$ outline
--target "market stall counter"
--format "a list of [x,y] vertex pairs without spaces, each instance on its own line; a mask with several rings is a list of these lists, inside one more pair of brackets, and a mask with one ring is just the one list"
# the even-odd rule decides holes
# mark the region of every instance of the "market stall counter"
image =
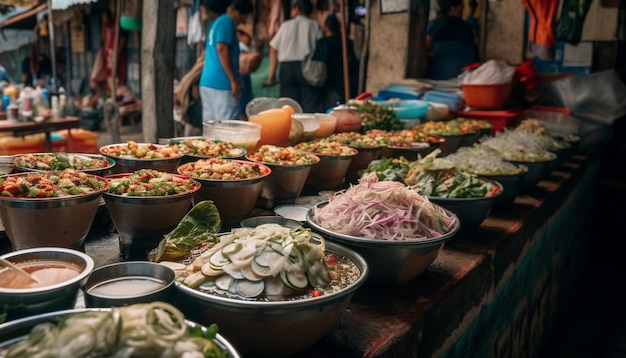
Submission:
[[[598,172],[600,153],[594,149],[587,153],[573,156],[533,188],[517,198],[506,210],[495,211],[476,229],[462,233],[446,244],[431,266],[416,279],[402,286],[365,286],[356,291],[352,300],[331,332],[307,351],[299,353],[298,357],[405,357],[510,356],[522,352],[532,357],[538,352],[570,300],[584,269],[591,237],[590,222],[594,190]],[[97,267],[121,261],[118,239],[104,208],[98,213],[91,232],[85,243],[85,250],[94,260]],[[10,251],[5,239],[1,251]]]

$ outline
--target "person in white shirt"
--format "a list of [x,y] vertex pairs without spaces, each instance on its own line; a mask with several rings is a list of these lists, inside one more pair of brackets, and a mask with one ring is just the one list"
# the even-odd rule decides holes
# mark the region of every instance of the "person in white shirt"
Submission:
[[318,112],[322,95],[322,88],[312,86],[303,78],[301,61],[315,48],[316,41],[323,36],[320,25],[314,20],[309,17],[313,10],[312,0],[296,0],[292,6],[291,18],[282,24],[270,42],[269,54],[270,66],[267,81],[261,85],[265,87],[276,85],[276,75],[278,70],[279,93],[281,97],[288,97],[293,99],[301,105],[305,113],[311,113]]

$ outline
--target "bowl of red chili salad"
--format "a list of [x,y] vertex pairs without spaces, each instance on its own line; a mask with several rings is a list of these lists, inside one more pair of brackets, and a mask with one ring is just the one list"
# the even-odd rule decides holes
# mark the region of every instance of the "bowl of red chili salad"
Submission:
[[84,240],[88,233],[101,200],[102,195],[109,187],[108,182],[105,178],[70,169],[57,172],[31,172],[11,174],[0,177],[0,218],[5,228],[8,237],[14,250],[47,246],[83,249]]
[[116,161],[116,165],[112,169],[112,174],[127,173],[131,173],[140,169],[152,169],[163,172],[175,173],[176,168],[179,164],[184,152],[175,145],[167,145],[147,143],[138,143],[134,141],[128,141],[127,143],[117,144],[113,144],[101,147],[99,150],[101,154]]
[[300,194],[304,186],[312,166],[317,165],[320,160],[319,156],[303,150],[297,149],[293,146],[283,147],[272,145],[262,145],[257,151],[246,155],[247,159],[254,162],[265,164],[271,169],[271,173],[263,183],[260,198],[264,200],[267,207],[273,207],[279,203],[293,202]]
[[324,190],[337,189],[343,185],[347,171],[353,158],[357,155],[358,150],[340,143],[318,140],[316,141],[299,143],[295,147],[298,149],[310,152],[318,156],[320,159],[319,163],[313,166],[307,178],[306,183],[307,184],[318,190]]
[[193,195],[200,189],[200,183],[190,177],[148,169],[141,169],[131,173],[125,173],[112,175],[105,177],[109,182],[108,190],[102,194],[107,208],[119,236],[120,252],[126,259],[146,259],[148,252],[157,246],[164,235],[174,229],[191,208]]
[[329,196],[329,201],[310,208],[306,218],[312,230],[321,234],[329,240],[347,246],[362,255],[368,263],[370,274],[366,284],[374,286],[393,286],[406,284],[421,275],[437,257],[444,244],[458,233],[462,223],[452,212],[430,201],[428,197],[420,195],[403,184],[395,181],[379,181],[374,173],[368,173],[363,176],[358,184]]
[[272,171],[269,167],[263,164],[240,160],[216,158],[209,158],[183,164],[176,169],[179,174],[191,177],[200,182],[201,187],[194,196],[193,201],[197,203],[204,200],[212,200],[219,211],[223,227],[237,226],[241,220],[249,216],[255,206],[264,182]]
[[27,172],[36,171],[40,172],[47,171],[57,171],[67,169],[73,169],[82,171],[91,174],[101,176],[106,176],[110,170],[115,166],[116,162],[114,159],[106,157],[102,155],[94,154],[75,153],[54,152],[50,153],[31,153],[15,155],[15,172]]

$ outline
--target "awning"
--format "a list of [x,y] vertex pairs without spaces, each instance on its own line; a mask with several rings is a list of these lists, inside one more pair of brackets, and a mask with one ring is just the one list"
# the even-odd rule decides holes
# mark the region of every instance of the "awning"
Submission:
[[0,53],[2,53],[15,50],[19,48],[36,42],[37,38],[36,34],[32,31],[22,30],[8,29],[4,29],[0,35]]
[[14,29],[29,30],[33,30],[38,21],[36,16],[39,12],[47,9],[47,3],[43,3],[28,10],[19,12],[18,14],[9,17],[0,22],[0,29],[9,28]]

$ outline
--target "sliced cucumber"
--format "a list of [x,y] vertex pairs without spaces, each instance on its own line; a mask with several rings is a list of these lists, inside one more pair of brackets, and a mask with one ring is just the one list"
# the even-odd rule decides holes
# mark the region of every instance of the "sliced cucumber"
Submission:
[[244,246],[240,243],[231,243],[227,245],[221,250],[222,257],[229,258],[233,255],[240,251],[243,247]]
[[185,270],[186,266],[184,264],[176,262],[168,261],[162,261],[158,263],[169,268],[170,268],[175,271],[180,271]]
[[282,278],[276,277],[269,277],[264,280],[265,282],[265,292],[266,296],[283,296],[285,292],[285,285],[281,279]]
[[226,273],[235,279],[243,279],[244,277],[240,269],[231,264],[223,265],[223,269],[225,273]]
[[305,289],[308,285],[308,280],[306,274],[302,273],[292,272],[281,272],[281,278],[287,287],[297,290]]
[[220,269],[226,264],[230,262],[230,260],[229,260],[222,255],[221,251],[217,251],[210,257],[209,262],[215,270],[216,269]]
[[208,277],[204,275],[201,271],[199,271],[190,275],[185,278],[183,283],[187,286],[192,288],[196,288],[198,287],[209,279]]
[[263,280],[264,276],[257,275],[255,271],[250,267],[252,266],[248,266],[246,267],[242,267],[240,271],[245,279],[249,280],[250,281],[258,281]]
[[228,291],[234,280],[230,275],[226,274],[219,276],[215,279],[215,283],[216,287],[222,290],[227,291]]
[[255,260],[254,259],[251,263],[250,268],[258,275],[262,277],[265,277],[272,276],[271,271],[269,266],[262,266]]
[[254,261],[260,266],[265,267],[270,267],[271,263],[274,262],[282,257],[283,256],[279,253],[275,251],[271,250],[265,250],[260,253],[254,257]]
[[216,269],[212,266],[210,262],[204,264],[201,268],[201,272],[205,275],[209,277],[213,277],[218,276],[224,273],[224,269]]
[[207,281],[199,286],[198,288],[201,290],[205,291],[209,291],[213,290],[216,286],[214,281]]
[[241,280],[237,280],[235,288],[237,293],[243,297],[248,298],[254,298],[262,294],[264,290],[265,285],[264,281],[257,281]]

